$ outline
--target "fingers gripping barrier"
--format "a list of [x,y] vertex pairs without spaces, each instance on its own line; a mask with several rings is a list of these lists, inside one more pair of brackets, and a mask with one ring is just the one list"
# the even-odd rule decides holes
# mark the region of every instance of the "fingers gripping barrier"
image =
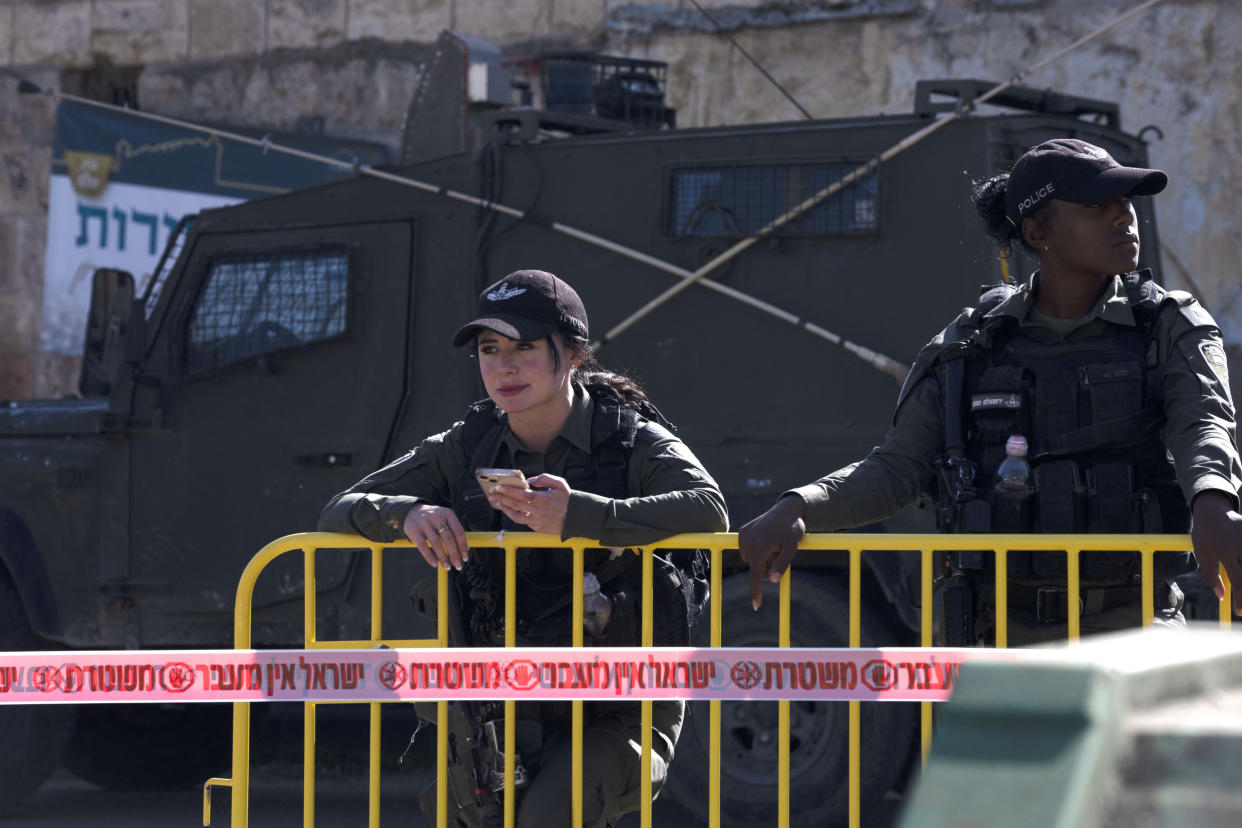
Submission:
[[[654,549],[710,549],[709,648],[697,649],[653,648],[651,601],[643,601],[642,648],[515,650],[516,601],[506,598],[505,648],[447,648],[447,573],[439,570],[437,638],[399,641],[381,637],[383,553],[418,554],[409,542],[379,544],[351,535],[308,533],[277,539],[254,556],[239,582],[234,621],[235,650],[65,652],[0,654],[0,704],[156,701],[234,701],[232,778],[208,780],[204,790],[204,824],[210,824],[209,793],[213,787],[231,787],[231,824],[237,828],[248,825],[250,703],[295,700],[306,702],[303,822],[314,825],[315,706],[320,703],[362,702],[371,704],[369,825],[379,825],[379,713],[381,703],[429,699],[438,700],[437,767],[447,766],[447,699],[505,699],[505,744],[515,744],[514,703],[519,699],[572,699],[573,819],[581,819],[583,699],[624,698],[642,700],[642,827],[651,828],[651,699],[707,699],[709,710],[708,825],[720,826],[721,700],[779,699],[777,828],[789,827],[790,700],[844,700],[848,704],[849,825],[860,825],[860,700],[922,700],[923,754],[930,746],[931,702],[947,699],[961,665],[972,658],[1018,658],[1017,651],[931,648],[933,559],[937,550],[994,550],[997,646],[1007,645],[1006,553],[1015,550],[1065,549],[1068,593],[1077,591],[1079,558],[1096,550],[1133,549],[1139,554],[1143,581],[1142,620],[1152,623],[1153,551],[1189,549],[1187,536],[954,535],[807,534],[800,548],[838,552],[849,583],[849,648],[790,648],[791,585],[798,573],[787,573],[779,585],[777,648],[721,649],[724,551],[736,549],[736,534],[686,534],[640,549],[643,594],[652,594]],[[922,566],[920,648],[861,648],[862,551],[920,551]],[[371,638],[352,641],[318,641],[316,630],[315,554],[318,549],[362,550],[371,552]],[[279,555],[300,551],[305,566],[304,650],[251,650],[250,626],[254,585],[263,569]],[[573,560],[573,582],[582,585],[584,550],[598,547],[594,542],[527,533],[467,533],[471,548],[503,550],[506,596],[516,594],[516,549],[540,547],[567,549]],[[582,646],[582,588],[578,588],[571,604],[574,647]],[[512,782],[503,795],[506,827],[515,824]],[[439,824],[446,824],[445,776],[438,774]],[[513,752],[505,755],[505,778],[514,779]],[[1221,603],[1221,625],[1228,625],[1229,593]],[[1078,638],[1078,618],[1070,615],[1068,637]]]

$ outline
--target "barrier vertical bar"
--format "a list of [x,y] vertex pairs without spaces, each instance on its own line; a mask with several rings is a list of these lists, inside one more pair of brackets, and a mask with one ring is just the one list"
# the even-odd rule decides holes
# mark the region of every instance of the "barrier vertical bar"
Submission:
[[[790,738],[789,703],[786,699],[778,702],[778,828],[789,828],[790,822],[789,804],[790,792],[789,784],[790,766],[789,748]],[[779,584],[779,623],[778,646],[787,649],[790,645],[790,614],[792,567],[788,567]]]
[[994,553],[995,577],[995,647],[1000,648],[1007,648],[1007,632],[1008,616],[1007,593],[1007,549],[997,548]]
[[304,828],[313,828],[314,822],[315,779],[317,724],[317,705],[313,702],[305,702],[304,707],[304,727],[303,752],[304,758],[303,781],[303,822]]
[[[583,776],[582,769],[583,753],[583,701],[576,698],[571,701],[571,824],[577,826],[582,824]],[[574,648],[583,647],[584,629],[583,619],[584,589],[584,547],[580,544],[574,544],[572,550],[572,578],[571,582],[572,596],[571,641]]]
[[[233,762],[231,796],[231,828],[248,828],[250,703],[246,702],[234,703]],[[249,648],[249,640],[245,645]]]
[[[305,703],[304,707],[303,772],[303,825],[307,828],[312,828],[314,824],[316,720],[317,711],[314,703]],[[308,543],[304,553],[304,632],[305,646],[309,649],[317,640],[317,595],[315,587],[315,547]]]
[[[238,702],[233,705],[232,748],[232,775],[230,779],[214,778],[207,780],[204,786],[204,823],[208,822],[209,788],[227,785],[231,790],[230,813],[230,828],[248,828],[249,780],[250,702]],[[289,538],[282,538],[267,545],[248,562],[239,581],[234,603],[233,630],[234,649],[250,649],[252,645],[251,629],[254,586],[261,571],[274,558],[296,547],[284,548]]]
[[1078,640],[1080,636],[1080,588],[1079,565],[1080,550],[1076,548],[1066,549],[1067,565],[1067,584],[1066,609],[1069,641]]
[[1140,549],[1141,571],[1141,578],[1140,582],[1141,596],[1142,627],[1152,626],[1154,619],[1154,547],[1146,546]]
[[[922,647],[932,647],[933,641],[932,619],[933,599],[933,548],[924,546],[920,549],[921,557],[920,608],[920,639]],[[920,747],[922,764],[926,766],[931,744],[932,716],[932,703],[924,700],[920,705]]]
[[[859,828],[861,823],[860,768],[861,757],[860,742],[861,737],[860,714],[860,702],[851,699],[848,703],[848,772],[849,822],[850,828]],[[849,550],[849,604],[850,608],[849,629],[849,648],[856,649],[861,646],[861,547],[851,546]]]
[[[641,718],[641,780],[640,795],[641,799],[640,822],[641,828],[652,828],[651,817],[652,782],[651,777],[652,723],[652,700],[646,699],[640,702]],[[651,547],[642,547],[642,646],[648,648],[654,646],[653,626],[654,619],[653,594],[654,590],[653,575],[653,551]]]
[[[436,813],[437,827],[447,825],[447,807],[448,729],[448,702],[444,698],[436,701],[437,717],[437,728],[436,739],[437,749],[436,782],[437,800]],[[443,648],[448,646],[448,570],[443,567],[437,567],[437,631],[438,645]]]
[[[380,726],[381,706],[380,702],[369,702],[370,735],[369,742],[368,793],[368,820],[369,828],[379,828],[380,820],[380,770],[381,730]],[[382,640],[382,599],[383,547],[372,547],[371,574],[371,642],[372,648]]]
[[[510,698],[504,702],[505,721],[504,725],[505,737],[504,768],[504,816],[505,828],[514,828],[516,820],[515,786],[514,781],[516,770],[516,702]],[[505,648],[512,648],[516,646],[517,609],[516,604],[517,566],[517,546],[513,541],[504,543],[503,550],[505,565],[505,622],[504,626]]]
[[381,702],[370,702],[369,766],[368,817],[369,828],[379,828],[380,822],[380,764],[381,742]]
[[1227,629],[1231,627],[1232,611],[1232,586],[1223,566],[1217,566],[1224,586],[1224,596],[1219,603],[1220,627]]
[[[717,699],[709,701],[709,751],[708,762],[709,828],[720,828],[720,774],[721,770],[720,756],[721,702]],[[710,568],[710,632],[709,643],[712,648],[719,648],[722,644],[722,582],[723,550],[714,546],[711,551]]]

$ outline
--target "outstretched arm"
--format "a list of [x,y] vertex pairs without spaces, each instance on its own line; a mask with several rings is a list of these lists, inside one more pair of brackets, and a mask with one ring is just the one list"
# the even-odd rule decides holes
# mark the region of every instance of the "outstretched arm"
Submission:
[[1242,482],[1242,464],[1236,446],[1236,415],[1229,389],[1225,354],[1220,337],[1209,316],[1195,305],[1192,313],[1182,312],[1172,317],[1170,338],[1161,389],[1166,421],[1164,440],[1173,456],[1178,479],[1193,515],[1192,542],[1202,572],[1220,599],[1224,596],[1219,570],[1222,565],[1233,587],[1234,612],[1242,615],[1242,521],[1238,509],[1238,495]]
[[383,542],[408,539],[414,542],[429,565],[460,568],[468,556],[464,528],[449,506],[457,482],[463,472],[458,432],[455,428],[427,438],[418,448],[365,478],[332,499],[321,512],[318,523],[319,531],[362,535],[370,540]]
[[763,580],[780,581],[806,531],[829,532],[861,525],[888,518],[919,496],[934,472],[933,462],[942,445],[942,408],[939,381],[929,373],[918,380],[902,402],[882,445],[875,448],[863,461],[841,469],[813,483],[785,492],[770,509],[739,529],[739,551],[744,562],[749,562],[752,604],[756,610],[761,605]]

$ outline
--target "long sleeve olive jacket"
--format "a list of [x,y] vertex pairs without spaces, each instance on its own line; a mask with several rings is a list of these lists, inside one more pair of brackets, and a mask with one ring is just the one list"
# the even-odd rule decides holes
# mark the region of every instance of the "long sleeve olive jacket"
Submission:
[[[1157,316],[1152,371],[1157,395],[1166,417],[1162,437],[1173,458],[1178,481],[1188,505],[1200,491],[1221,491],[1237,503],[1242,481],[1242,468],[1236,443],[1236,421],[1220,334],[1212,317],[1186,292],[1169,292],[1175,301],[1163,304]],[[835,471],[812,483],[785,493],[798,495],[807,503],[806,524],[813,531],[834,531],[884,519],[912,501],[926,488],[934,472],[933,461],[943,448],[943,408],[940,380],[934,371],[912,372],[899,400],[892,425],[884,439],[864,460]],[[1113,325],[1135,325],[1135,318],[1119,276],[1094,309],[1067,334],[1066,340],[1095,335]],[[1013,316],[1020,324],[1020,335],[1035,341],[1061,341],[1061,336],[1030,317],[1037,275],[987,314]],[[917,367],[928,352],[960,339],[959,327],[968,314],[964,313],[926,345]]]
[[[606,546],[644,545],[678,533],[726,531],[728,522],[725,500],[717,484],[685,445],[660,424],[640,419],[627,470],[627,498],[615,499],[575,489],[571,494],[562,536],[594,539]],[[427,438],[417,448],[333,498],[320,515],[319,530],[357,534],[381,542],[404,539],[401,527],[408,511],[417,504],[453,506],[468,463],[462,451],[462,422],[444,432]],[[545,452],[530,452],[504,423],[502,440],[515,464],[529,478],[545,472],[564,477],[568,468],[585,465],[590,457],[590,437],[595,401],[577,384],[569,420]]]

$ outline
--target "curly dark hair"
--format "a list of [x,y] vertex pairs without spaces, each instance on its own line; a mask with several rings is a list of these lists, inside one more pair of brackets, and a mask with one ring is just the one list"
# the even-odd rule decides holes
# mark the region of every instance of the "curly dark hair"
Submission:
[[[983,223],[986,234],[1004,244],[1010,244],[1015,238],[1028,250],[1034,253],[1038,252],[1024,237],[1019,226],[1015,226],[1009,219],[1006,212],[1006,193],[1009,177],[1009,173],[1000,173],[985,180],[973,182],[971,197],[976,210]],[[1037,221],[1042,221],[1042,207],[1030,216]]]

